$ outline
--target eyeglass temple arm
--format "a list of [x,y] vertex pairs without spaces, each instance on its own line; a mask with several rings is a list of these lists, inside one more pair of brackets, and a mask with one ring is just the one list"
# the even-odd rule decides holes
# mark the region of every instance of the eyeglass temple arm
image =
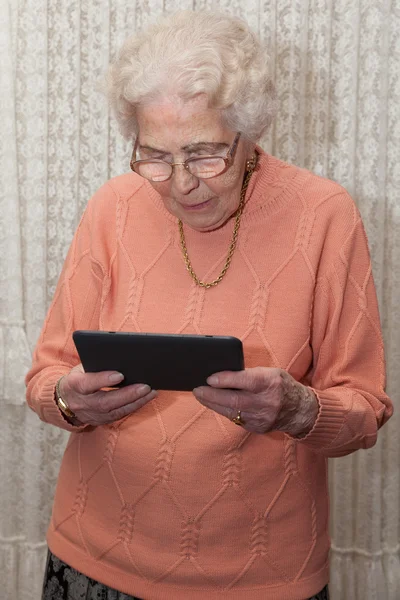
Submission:
[[235,153],[239,140],[241,136],[241,132],[238,132],[236,135],[231,148],[228,154],[227,159],[228,157],[230,161],[231,160]]

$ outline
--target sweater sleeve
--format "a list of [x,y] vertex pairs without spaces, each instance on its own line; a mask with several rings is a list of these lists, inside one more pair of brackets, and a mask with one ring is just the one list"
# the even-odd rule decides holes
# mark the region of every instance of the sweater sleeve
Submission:
[[34,351],[32,366],[26,376],[27,392],[26,396],[28,404],[42,420],[69,431],[78,431],[86,426],[76,427],[65,420],[55,401],[55,384],[60,377],[70,372],[80,361],[72,339],[72,332],[77,329],[98,329],[102,283],[105,272],[99,261],[94,259],[91,252],[92,239],[91,228],[94,197],[89,203],[83,215],[72,242],[59,279],[53,300],[48,311],[40,336]]
[[393,409],[391,401],[385,393],[385,368],[384,351],[376,295],[366,234],[359,214],[356,210],[354,223],[330,268],[318,278],[315,290],[311,340],[314,359],[310,386],[316,395],[319,403],[319,412],[315,425],[308,435],[297,442],[327,457],[343,456],[362,448],[370,448],[376,443],[378,429],[391,417]]

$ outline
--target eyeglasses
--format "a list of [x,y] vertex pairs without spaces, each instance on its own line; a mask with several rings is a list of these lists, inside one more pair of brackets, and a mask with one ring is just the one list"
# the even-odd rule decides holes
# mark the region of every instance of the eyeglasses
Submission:
[[153,182],[163,182],[168,180],[172,177],[174,166],[181,165],[192,175],[200,179],[209,179],[217,176],[225,172],[232,164],[241,133],[238,131],[232,144],[228,150],[226,157],[216,156],[205,156],[194,158],[190,158],[183,162],[172,163],[159,159],[155,159],[133,160],[136,156],[137,141],[135,144],[130,162],[130,166],[132,170],[141,176]]

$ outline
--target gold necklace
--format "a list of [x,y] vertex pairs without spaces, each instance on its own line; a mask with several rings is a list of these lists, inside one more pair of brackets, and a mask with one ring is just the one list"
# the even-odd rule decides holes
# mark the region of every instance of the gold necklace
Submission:
[[240,223],[244,207],[245,195],[252,175],[255,169],[257,162],[257,154],[254,154],[251,160],[247,161],[246,169],[247,173],[241,190],[239,206],[236,212],[235,222],[232,239],[229,248],[225,264],[219,276],[211,282],[204,282],[199,279],[195,273],[188,255],[183,228],[183,224],[181,220],[178,221],[180,236],[180,242],[186,267],[189,273],[196,284],[207,289],[214,286],[218,285],[225,275],[228,270],[231,263],[231,260],[236,247]]

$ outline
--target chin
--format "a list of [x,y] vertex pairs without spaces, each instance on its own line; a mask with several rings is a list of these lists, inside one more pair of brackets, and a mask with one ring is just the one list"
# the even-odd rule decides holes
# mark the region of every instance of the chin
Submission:
[[215,230],[224,225],[229,217],[223,216],[207,217],[199,215],[197,218],[187,218],[187,214],[183,216],[179,216],[181,219],[184,225],[189,227],[197,231],[204,232]]
[[235,211],[231,213],[229,211],[219,210],[215,210],[215,206],[210,210],[211,206],[208,210],[196,213],[192,213],[181,210],[175,211],[175,216],[182,220],[184,225],[194,230],[204,232],[215,230],[221,227],[231,218]]

